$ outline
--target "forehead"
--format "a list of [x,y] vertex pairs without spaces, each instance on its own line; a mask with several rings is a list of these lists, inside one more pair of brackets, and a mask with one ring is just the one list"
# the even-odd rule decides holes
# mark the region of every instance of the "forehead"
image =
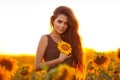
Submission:
[[68,21],[68,17],[65,15],[61,14],[57,16],[59,17],[56,18],[56,20],[60,20],[66,22]]

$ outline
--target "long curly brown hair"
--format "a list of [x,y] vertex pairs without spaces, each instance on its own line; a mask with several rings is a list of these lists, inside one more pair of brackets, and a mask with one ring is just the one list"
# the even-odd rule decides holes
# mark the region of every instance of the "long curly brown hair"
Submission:
[[83,61],[83,52],[82,47],[81,38],[78,32],[79,26],[78,21],[75,16],[75,14],[74,14],[72,9],[66,6],[61,6],[57,7],[53,13],[53,14],[50,19],[50,24],[52,28],[53,24],[53,21],[61,14],[62,14],[68,17],[68,26],[69,26],[67,30],[63,33],[61,37],[62,37],[63,40],[71,44],[72,48],[72,52],[73,50],[72,54],[76,57],[76,61],[74,62],[74,66],[78,68],[80,68],[81,71],[83,71],[83,64],[84,66]]

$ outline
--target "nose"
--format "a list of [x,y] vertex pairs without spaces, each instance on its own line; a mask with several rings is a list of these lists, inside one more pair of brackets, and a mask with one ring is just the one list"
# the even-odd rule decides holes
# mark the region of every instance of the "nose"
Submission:
[[61,25],[62,28],[66,26],[65,25],[63,22]]

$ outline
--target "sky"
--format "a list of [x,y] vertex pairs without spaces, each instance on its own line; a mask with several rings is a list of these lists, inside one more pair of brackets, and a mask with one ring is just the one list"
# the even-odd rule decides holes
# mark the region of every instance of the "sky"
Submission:
[[119,37],[120,31],[119,32],[120,22],[120,0],[0,0],[0,54],[19,54],[23,53],[28,54],[35,54],[36,52],[37,46],[41,35],[49,33],[49,23],[50,17],[57,6],[63,5],[68,6],[72,8],[80,24],[79,32],[82,38],[83,42],[83,46],[93,48],[97,50],[101,50],[102,51],[111,49],[115,49],[119,47],[120,47],[120,35]]

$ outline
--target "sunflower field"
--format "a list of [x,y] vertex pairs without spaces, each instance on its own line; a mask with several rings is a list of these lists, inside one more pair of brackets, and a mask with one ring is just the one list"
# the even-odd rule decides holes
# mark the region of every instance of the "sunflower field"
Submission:
[[76,70],[74,68],[64,64],[59,65],[59,66],[48,71],[46,70],[49,68],[44,65],[42,65],[42,66],[44,70],[40,71],[34,71],[34,64],[35,56],[26,55],[16,56],[4,55],[0,55],[0,80],[120,80],[120,48],[116,49],[118,50],[108,51],[104,52],[96,51],[93,49],[89,48],[85,48],[84,55],[85,71],[83,75]]

